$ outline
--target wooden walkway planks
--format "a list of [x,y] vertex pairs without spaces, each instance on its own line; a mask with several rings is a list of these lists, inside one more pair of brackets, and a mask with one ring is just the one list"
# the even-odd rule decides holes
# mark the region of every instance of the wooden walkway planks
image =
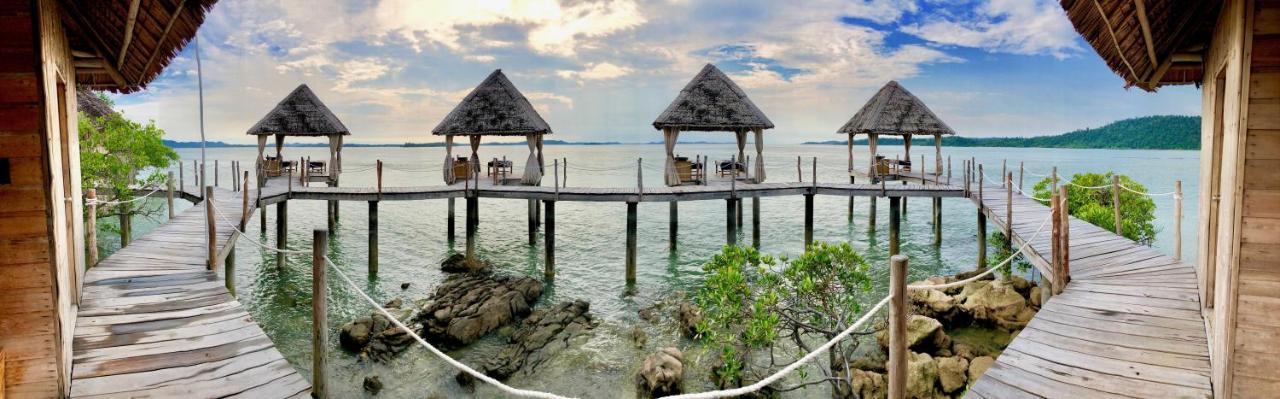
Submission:
[[[1075,398],[1086,397],[1131,397],[1206,398],[1212,396],[1205,322],[1201,316],[1194,268],[1152,249],[1072,217],[1070,225],[1070,268],[1072,278],[1061,295],[1052,297],[986,373],[970,388],[970,396],[984,398],[1025,397]],[[1015,247],[1030,239],[1050,211],[1048,207],[1019,194],[1013,198],[1013,235]],[[1006,192],[997,183],[984,186],[983,211],[998,232],[1006,229]],[[1050,270],[1051,244],[1047,227],[1029,246],[1030,260],[1042,272]],[[976,193],[970,198],[979,202]]]
[[[238,301],[227,292],[222,276],[206,268],[207,239],[205,207],[202,203],[189,209],[87,271],[73,340],[71,396],[87,398],[108,397],[309,397],[310,385],[285,359]],[[215,205],[228,220],[237,221],[242,210],[242,195],[225,189],[215,189]],[[234,244],[234,232],[219,218],[218,241],[219,255],[224,258]]]

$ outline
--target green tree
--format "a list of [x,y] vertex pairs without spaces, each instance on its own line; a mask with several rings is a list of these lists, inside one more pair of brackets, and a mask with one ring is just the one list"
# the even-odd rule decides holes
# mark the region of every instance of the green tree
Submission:
[[[693,299],[704,317],[698,326],[699,338],[719,355],[720,364],[712,373],[722,386],[742,385],[744,377],[758,379],[798,359],[811,351],[813,343],[830,341],[861,315],[862,304],[871,288],[868,263],[847,243],[832,244],[817,242],[795,260],[764,255],[749,247],[727,246],[704,265],[705,280]],[[850,338],[838,343],[827,353],[829,368],[817,367],[819,378],[810,378],[804,368],[799,373],[803,382],[776,391],[787,391],[815,384],[830,383],[834,389],[846,382],[838,376],[849,368],[847,364],[857,346],[857,339]],[[779,345],[780,338],[785,339],[786,345]]]
[[[167,178],[166,174],[148,172],[167,167],[179,158],[176,153],[161,142],[165,132],[150,121],[145,125],[129,120],[119,113],[113,113],[100,117],[92,117],[80,113],[78,125],[82,189],[97,189],[98,200],[106,202],[130,201],[136,198],[133,188],[153,188],[165,185]],[[121,237],[121,246],[127,245],[131,234],[131,220],[135,216],[151,217],[159,212],[159,207],[146,208],[135,202],[122,202],[118,204],[98,207],[99,216],[115,215],[119,217],[118,225],[104,224],[104,228],[118,232]]]
[[[1113,204],[1113,191],[1111,183],[1113,171],[1105,174],[1093,173],[1076,174],[1071,177],[1070,184],[1066,184],[1069,210],[1071,215],[1109,231],[1115,231],[1115,222]],[[1121,188],[1119,192],[1122,236],[1149,246],[1155,241],[1156,230],[1153,223],[1155,219],[1155,202],[1148,196],[1132,192]],[[1052,195],[1052,178],[1045,178],[1034,185],[1035,197],[1048,198]],[[1146,187],[1125,175],[1118,175],[1120,184],[1137,192],[1146,192]]]

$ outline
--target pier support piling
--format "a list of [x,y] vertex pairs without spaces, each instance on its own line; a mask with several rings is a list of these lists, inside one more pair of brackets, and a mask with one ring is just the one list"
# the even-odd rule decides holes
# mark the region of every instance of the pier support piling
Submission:
[[469,261],[475,259],[475,238],[477,225],[478,211],[478,198],[473,196],[466,198],[466,217],[465,226],[466,256]]
[[942,242],[942,198],[936,197],[932,199],[932,223],[934,238],[934,246],[940,246]]
[[[284,250],[287,244],[287,201],[282,201],[276,204],[277,219],[276,222],[276,239],[277,249]],[[286,264],[286,255],[282,252],[276,252],[276,260],[277,268],[284,268]]]
[[752,244],[753,248],[759,249],[760,245],[760,197],[752,197]]
[[900,215],[901,197],[889,197],[890,209],[889,240],[889,255],[893,256],[899,254],[900,250]]
[[455,240],[455,198],[447,198],[447,242],[451,245]]
[[224,284],[229,293],[232,297],[236,297],[235,278],[235,248],[234,244],[230,249],[226,258],[223,263],[224,271]]
[[555,237],[555,201],[543,200],[544,224],[544,275],[547,280],[553,279],[555,272],[555,253],[554,249]]
[[891,292],[889,326],[889,360],[887,366],[888,370],[888,398],[902,398],[906,396],[907,371],[908,367],[907,360],[907,282],[908,260],[906,256],[900,255],[891,256],[890,266],[891,276],[890,288]]
[[166,183],[167,193],[166,191],[167,211],[168,219],[171,220],[175,217],[175,212],[173,199],[174,197],[174,186],[173,173],[169,171],[168,178]]
[[327,354],[328,342],[326,268],[325,256],[328,248],[328,232],[316,228],[313,232],[312,283],[312,358],[313,362],[312,395],[316,398],[327,398]]
[[736,215],[735,207],[736,203],[735,199],[726,199],[726,222],[727,244],[730,245],[737,245],[737,236]]
[[378,273],[379,265],[378,228],[378,211],[379,201],[368,201],[368,274],[373,277]]
[[669,204],[669,249],[673,251],[677,249],[678,231],[678,201],[671,201]]
[[805,206],[804,204],[804,245],[806,250],[813,244],[813,227],[814,205],[814,193],[808,193],[804,195]]
[[637,241],[637,202],[627,202],[626,242],[626,283],[629,285],[634,285],[636,281]]
[[874,196],[870,197],[869,205],[868,226],[871,231],[874,231],[876,227],[877,207],[878,197]]
[[977,214],[977,264],[980,269],[985,269],[987,266],[987,218],[980,205]]
[[538,226],[537,205],[537,200],[531,199],[527,200],[528,212],[528,218],[527,222],[528,228],[528,244],[531,246],[536,245],[536,234]]

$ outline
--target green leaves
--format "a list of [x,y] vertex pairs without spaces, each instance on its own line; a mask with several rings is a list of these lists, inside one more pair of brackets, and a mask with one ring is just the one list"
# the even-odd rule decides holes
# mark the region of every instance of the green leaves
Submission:
[[92,118],[80,113],[78,131],[79,135],[82,187],[99,189],[99,199],[105,201],[117,200],[126,201],[134,197],[133,186],[153,186],[165,183],[167,176],[156,173],[138,177],[147,170],[167,167],[170,163],[178,159],[176,152],[164,145],[162,139],[165,133],[152,122],[143,125],[126,119],[118,112],[98,118]]
[[[1113,203],[1112,172],[1104,174],[1092,173],[1076,174],[1071,177],[1071,184],[1059,183],[1067,187],[1069,211],[1071,215],[1109,231],[1114,231],[1115,223]],[[1154,226],[1155,214],[1155,204],[1151,197],[1119,188],[1122,236],[1146,245],[1151,245],[1155,239],[1156,231]],[[1046,198],[1051,197],[1052,185],[1051,178],[1047,178],[1035,184],[1035,197]],[[1117,175],[1121,185],[1134,191],[1147,192],[1146,187],[1125,175]]]

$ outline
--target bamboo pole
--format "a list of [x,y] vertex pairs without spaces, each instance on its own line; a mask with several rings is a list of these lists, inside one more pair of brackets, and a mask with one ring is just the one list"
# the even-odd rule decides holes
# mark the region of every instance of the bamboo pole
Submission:
[[87,202],[89,206],[86,231],[87,231],[87,264],[91,267],[97,264],[99,255],[97,240],[97,202],[96,189],[90,187],[86,194]]
[[175,217],[175,212],[173,198],[174,200],[174,185],[173,174],[171,170],[168,174],[166,184],[167,191],[166,192],[166,199],[167,205],[168,219],[171,220]]
[[636,281],[637,243],[637,202],[627,202],[626,239],[626,285],[634,285]]
[[1182,255],[1182,221],[1183,205],[1182,184],[1180,179],[1175,182],[1175,190],[1174,199],[1175,203],[1174,214],[1174,261],[1181,261]]
[[1123,235],[1123,230],[1120,206],[1120,185],[1118,175],[1114,174],[1112,176],[1112,192],[1113,208],[1114,226],[1115,234],[1119,235]]
[[312,396],[316,398],[327,398],[327,348],[328,344],[326,263],[325,258],[328,248],[328,232],[317,228],[313,232],[312,281],[312,358],[313,362],[312,371]]
[[218,263],[217,238],[217,229],[214,220],[214,194],[213,187],[205,185],[204,200],[206,208],[207,258],[207,266],[208,270],[215,270]]
[[890,288],[891,292],[889,326],[889,360],[887,365],[888,371],[888,398],[906,398],[907,370],[908,366],[907,333],[907,281],[908,259],[905,255],[893,255],[890,262],[891,276]]
[[901,197],[889,197],[890,211],[889,238],[889,255],[896,255],[900,253],[900,215],[899,208],[901,205]]

